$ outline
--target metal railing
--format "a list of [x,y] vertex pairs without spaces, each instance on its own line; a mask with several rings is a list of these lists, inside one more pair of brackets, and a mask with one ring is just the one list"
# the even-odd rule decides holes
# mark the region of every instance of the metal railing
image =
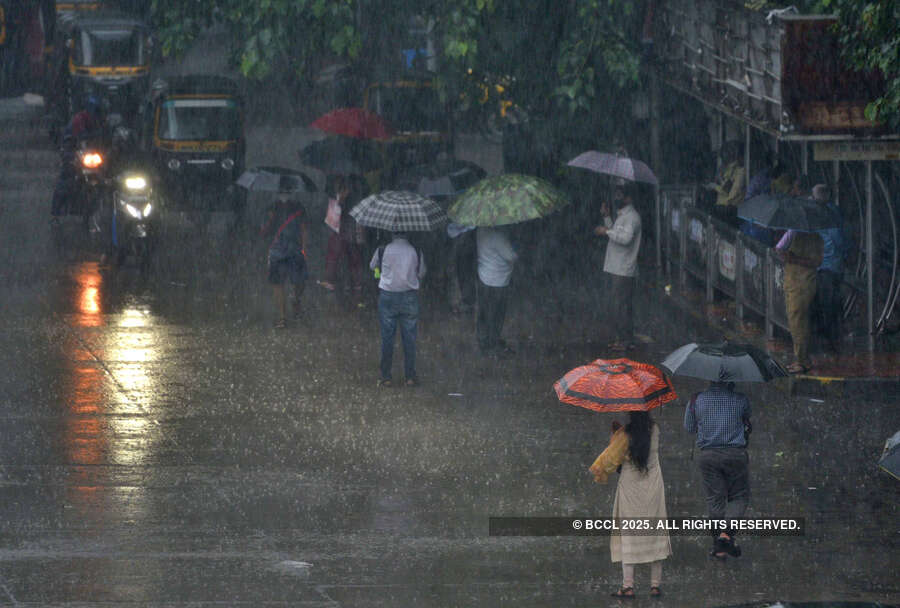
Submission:
[[684,291],[689,276],[705,285],[705,300],[712,303],[717,291],[734,300],[738,319],[743,320],[748,310],[764,317],[766,337],[772,338],[775,326],[788,330],[783,284],[784,274],[783,264],[774,254],[774,249],[742,233],[694,206],[697,194],[696,186],[662,186],[660,190],[661,210],[664,229],[662,241],[667,277]]

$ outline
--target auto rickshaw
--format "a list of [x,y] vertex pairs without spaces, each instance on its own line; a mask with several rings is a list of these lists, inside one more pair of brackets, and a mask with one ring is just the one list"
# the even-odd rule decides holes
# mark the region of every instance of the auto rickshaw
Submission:
[[390,188],[395,177],[409,167],[434,162],[441,152],[452,153],[452,142],[448,115],[429,77],[405,77],[398,80],[386,80],[369,85],[364,92],[363,107],[385,118],[394,130],[396,135],[381,144],[384,157],[388,160],[381,186]]
[[56,88],[57,119],[60,125],[67,124],[72,115],[80,110],[84,99],[92,95],[103,100],[107,115],[120,117],[113,122],[133,128],[137,126],[130,122],[137,114],[142,100],[146,97],[150,82],[152,47],[150,29],[139,19],[115,12],[83,10],[58,15],[59,34],[64,43],[57,58],[58,82]]
[[191,75],[177,77],[155,83],[149,101],[143,109],[142,145],[150,154],[161,181],[161,187],[169,209],[193,212],[232,211],[241,216],[246,200],[244,190],[233,185],[244,169],[245,148],[243,106],[236,83],[227,77],[208,75]]

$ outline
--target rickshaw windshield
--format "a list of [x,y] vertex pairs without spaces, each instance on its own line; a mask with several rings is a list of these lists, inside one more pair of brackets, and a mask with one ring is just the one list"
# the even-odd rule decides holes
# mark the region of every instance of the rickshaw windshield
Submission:
[[88,67],[143,66],[146,61],[144,38],[141,31],[132,29],[119,29],[115,30],[81,30],[81,36],[80,45],[76,45],[76,65]]
[[386,87],[378,86],[371,91],[372,96],[368,103],[368,109],[375,112],[385,118],[391,126],[399,132],[447,132],[446,116],[436,91],[431,87],[402,86]]
[[217,141],[238,140],[241,132],[241,121],[237,102],[233,99],[176,99],[165,101],[161,106],[157,130],[158,138],[166,140]]

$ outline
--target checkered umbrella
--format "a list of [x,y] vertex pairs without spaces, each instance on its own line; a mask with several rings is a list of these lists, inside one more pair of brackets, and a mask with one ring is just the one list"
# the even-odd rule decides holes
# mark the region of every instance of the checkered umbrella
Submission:
[[365,198],[350,211],[350,215],[362,226],[394,232],[414,232],[430,231],[440,227],[450,220],[439,205],[430,199],[412,192],[404,191],[384,191]]

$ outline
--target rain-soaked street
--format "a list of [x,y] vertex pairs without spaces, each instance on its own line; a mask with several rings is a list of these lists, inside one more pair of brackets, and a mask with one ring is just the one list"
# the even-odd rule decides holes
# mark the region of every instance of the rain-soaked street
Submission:
[[[433,295],[425,293],[419,340],[420,388],[377,389],[378,325],[372,305],[360,311],[309,283],[304,319],[285,330],[272,329],[270,295],[263,279],[264,252],[250,230],[230,228],[228,214],[216,215],[204,229],[177,213],[164,215],[162,246],[146,279],[134,268],[111,271],[71,217],[56,231],[47,226],[47,210],[58,159],[44,132],[18,114],[5,120],[0,137],[0,311],[0,404],[4,431],[0,449],[0,604],[12,606],[606,606],[621,577],[619,565],[610,563],[607,537],[489,537],[489,516],[608,516],[615,487],[594,485],[586,469],[607,442],[610,416],[559,404],[550,387],[566,370],[600,356],[607,335],[579,276],[561,277],[556,285],[534,281],[526,261],[516,278],[506,333],[518,352],[508,362],[478,357],[471,318],[451,315]],[[815,396],[790,395],[785,381],[746,389],[753,403],[755,429],[751,443],[752,515],[805,517],[808,532],[801,538],[743,538],[744,557],[723,563],[708,560],[706,535],[672,537],[674,555],[664,563],[664,599],[648,600],[646,571],[638,569],[638,605],[723,606],[764,599],[900,601],[897,482],[874,466],[884,441],[900,427],[896,383],[876,384],[868,392],[842,392],[840,385]],[[681,428],[685,398],[702,385],[677,377],[680,400],[654,413],[661,427],[660,456],[671,516],[703,515],[705,507],[690,438]],[[637,314],[646,340],[633,357],[655,363],[684,341],[718,337],[650,291],[643,292]],[[322,271],[325,227],[315,221],[310,256],[314,276]],[[251,133],[247,164],[263,162],[267,153]],[[310,199],[310,215],[324,216],[324,200]]]

